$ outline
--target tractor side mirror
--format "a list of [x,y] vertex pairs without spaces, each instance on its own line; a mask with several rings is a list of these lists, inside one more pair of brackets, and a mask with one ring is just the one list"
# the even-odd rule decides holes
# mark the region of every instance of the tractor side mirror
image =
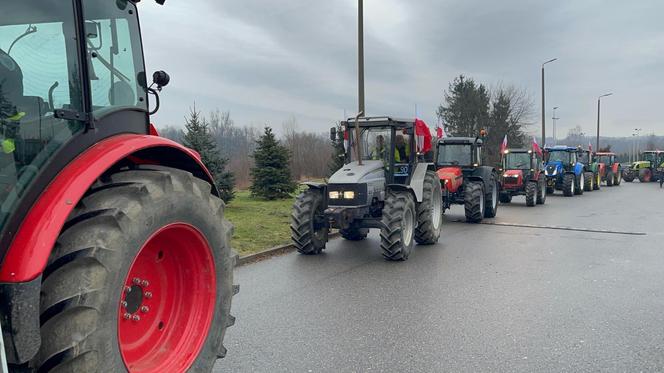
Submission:
[[164,71],[156,71],[153,75],[153,85],[156,85],[158,91],[161,91],[161,89],[169,84],[170,80],[170,76]]
[[337,140],[337,132],[336,127],[332,127],[331,129],[330,127],[330,140],[334,142]]

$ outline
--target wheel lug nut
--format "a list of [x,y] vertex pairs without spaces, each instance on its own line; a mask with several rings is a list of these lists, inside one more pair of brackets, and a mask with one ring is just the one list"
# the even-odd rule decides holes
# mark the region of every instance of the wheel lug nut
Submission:
[[142,286],[145,287],[149,286],[149,282],[146,280],[142,280],[141,283]]
[[125,288],[125,292],[128,293],[132,292],[131,291],[131,287],[127,286]]
[[140,284],[141,281],[140,278],[134,278],[133,281],[134,284],[136,285]]
[[153,295],[151,292],[145,292],[144,295],[147,299],[151,299]]
[[131,314],[129,313],[124,313],[123,317],[125,318],[123,319],[127,319],[127,320],[131,318]]
[[126,308],[128,304],[126,301],[122,301],[121,304],[123,308]]
[[140,321],[140,316],[138,315],[133,315],[132,319],[135,321]]
[[149,307],[147,306],[142,306],[141,309],[142,312],[145,313],[149,312]]

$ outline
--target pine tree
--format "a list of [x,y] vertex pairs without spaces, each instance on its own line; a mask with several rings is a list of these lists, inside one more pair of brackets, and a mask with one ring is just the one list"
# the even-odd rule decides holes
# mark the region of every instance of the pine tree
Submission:
[[345,150],[344,141],[341,123],[339,122],[335,125],[336,129],[337,137],[334,141],[331,141],[331,143],[333,150],[329,165],[329,171],[328,175],[330,176],[340,169],[344,166],[345,156]]
[[270,127],[265,127],[264,133],[257,141],[257,147],[253,155],[255,162],[255,166],[251,169],[252,181],[251,190],[252,196],[271,200],[288,198],[298,188],[292,179],[289,165],[290,157],[289,150],[278,142]]
[[185,132],[183,140],[184,145],[198,152],[201,156],[202,161],[206,166],[212,175],[215,183],[220,193],[220,197],[226,202],[230,202],[235,197],[234,188],[235,182],[233,174],[225,169],[229,160],[221,156],[214,140],[210,133],[209,125],[205,119],[195,107],[191,109],[189,117],[185,119]]

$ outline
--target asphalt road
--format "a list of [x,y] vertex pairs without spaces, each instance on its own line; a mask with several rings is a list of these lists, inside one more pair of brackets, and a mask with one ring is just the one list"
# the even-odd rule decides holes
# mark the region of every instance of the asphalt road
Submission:
[[[215,372],[329,372],[558,371],[664,371],[664,191],[656,184],[641,184],[637,182],[573,197],[549,196],[546,206],[527,208],[523,197],[515,197],[511,205],[500,205],[497,218],[478,225],[455,222],[464,218],[461,205],[447,212],[443,234],[437,245],[416,247],[408,261],[395,263],[382,260],[376,231],[364,242],[332,241],[323,255],[312,257],[290,254],[239,268],[235,275],[242,288],[232,308],[238,323],[227,334],[228,356],[217,364]],[[622,234],[554,229],[550,227],[566,227],[618,231]],[[543,228],[524,227],[518,225],[537,225]]]

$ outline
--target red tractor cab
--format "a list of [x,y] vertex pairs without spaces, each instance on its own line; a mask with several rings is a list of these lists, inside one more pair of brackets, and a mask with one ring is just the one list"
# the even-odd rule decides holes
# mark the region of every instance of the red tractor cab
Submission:
[[607,187],[620,185],[622,177],[622,169],[621,165],[618,161],[616,154],[612,152],[596,152],[594,155],[594,159],[598,166],[600,181],[606,182]]
[[501,180],[502,188],[499,199],[501,203],[511,203],[513,196],[525,195],[526,205],[530,207],[540,204],[544,204],[546,199],[546,178],[544,174],[544,169],[542,157],[536,152],[526,149],[506,149],[502,155],[502,169]]
[[223,217],[224,208],[213,179],[196,152],[156,135],[149,118],[159,107],[158,92],[170,81],[167,73],[154,73],[152,85],[147,81],[136,1],[121,0],[25,0],[3,2],[0,17],[0,209],[0,324],[10,371],[128,372],[162,372],[211,371],[216,359],[224,355],[223,336],[234,319],[229,315],[232,296],[239,289],[232,284],[234,258],[230,246],[230,225]]

